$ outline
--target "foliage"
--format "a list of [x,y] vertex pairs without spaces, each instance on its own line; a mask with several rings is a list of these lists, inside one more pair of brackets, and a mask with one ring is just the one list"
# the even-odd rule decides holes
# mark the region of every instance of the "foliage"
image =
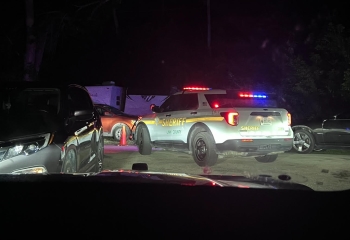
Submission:
[[[340,103],[349,102],[350,88],[350,42],[349,33],[342,24],[336,23],[331,21],[317,29],[321,31],[311,31],[303,42],[294,41],[288,45],[288,69],[283,80],[283,90],[287,100],[290,104],[297,118],[308,120],[318,118],[328,117],[336,112],[344,110],[344,105]],[[300,50],[303,46],[304,50]]]

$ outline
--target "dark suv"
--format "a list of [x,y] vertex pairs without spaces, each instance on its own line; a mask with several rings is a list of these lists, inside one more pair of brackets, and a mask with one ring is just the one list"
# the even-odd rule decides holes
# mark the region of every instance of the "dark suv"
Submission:
[[102,124],[98,114],[94,109],[90,95],[84,87],[74,84],[70,84],[43,82],[7,82],[0,85],[0,121],[1,125],[0,136],[0,173],[51,173],[98,172],[102,171],[104,145]]

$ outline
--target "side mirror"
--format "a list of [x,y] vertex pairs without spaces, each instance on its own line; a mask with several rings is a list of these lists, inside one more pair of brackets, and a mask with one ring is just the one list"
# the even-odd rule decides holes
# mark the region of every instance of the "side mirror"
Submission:
[[89,110],[76,110],[78,111],[74,111],[74,117],[76,117],[76,120],[81,121],[83,121],[91,119],[93,116],[93,111]]
[[160,107],[155,105],[152,107],[151,106],[151,110],[156,113],[162,112],[160,110]]

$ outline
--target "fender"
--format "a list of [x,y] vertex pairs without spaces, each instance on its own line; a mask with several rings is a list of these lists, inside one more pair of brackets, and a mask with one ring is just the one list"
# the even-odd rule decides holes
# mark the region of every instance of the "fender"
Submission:
[[309,127],[305,125],[295,125],[297,126],[293,126],[292,129],[294,131],[300,129],[306,130],[307,131],[311,133],[312,134],[314,134],[313,129],[312,129]]
[[301,129],[307,131],[312,135],[314,142],[315,149],[316,148],[318,148],[319,144],[319,140],[316,136],[315,132],[310,127],[303,125],[297,125],[292,127],[293,133],[296,129],[297,130]]

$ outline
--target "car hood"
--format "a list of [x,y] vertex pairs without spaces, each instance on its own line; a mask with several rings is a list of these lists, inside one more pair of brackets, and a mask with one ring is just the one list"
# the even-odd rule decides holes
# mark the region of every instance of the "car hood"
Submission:
[[249,176],[251,177],[242,176],[212,175],[194,175],[182,173],[153,172],[147,171],[123,170],[104,170],[104,171],[95,175],[101,177],[110,177],[121,178],[128,181],[137,182],[152,182],[174,184],[192,186],[209,186],[226,187],[249,188],[276,189],[284,189],[307,190],[312,190],[312,189],[304,185],[291,182],[289,176],[280,174],[279,179],[275,179],[267,175]]
[[[9,181],[23,181],[27,182],[34,181],[65,181],[70,182],[74,181],[81,182],[102,182],[125,183],[152,184],[178,185],[185,186],[199,186],[222,187],[250,188],[259,189],[278,189],[303,190],[314,191],[310,188],[303,185],[291,182],[288,180],[275,179],[269,176],[261,175],[253,177],[237,176],[207,175],[193,175],[182,173],[152,172],[148,171],[123,170],[105,170],[100,173],[86,173],[64,174],[49,174],[45,175],[37,174],[12,175],[8,174],[0,175],[0,181],[4,180]],[[283,179],[289,179],[287,178],[280,178]]]

